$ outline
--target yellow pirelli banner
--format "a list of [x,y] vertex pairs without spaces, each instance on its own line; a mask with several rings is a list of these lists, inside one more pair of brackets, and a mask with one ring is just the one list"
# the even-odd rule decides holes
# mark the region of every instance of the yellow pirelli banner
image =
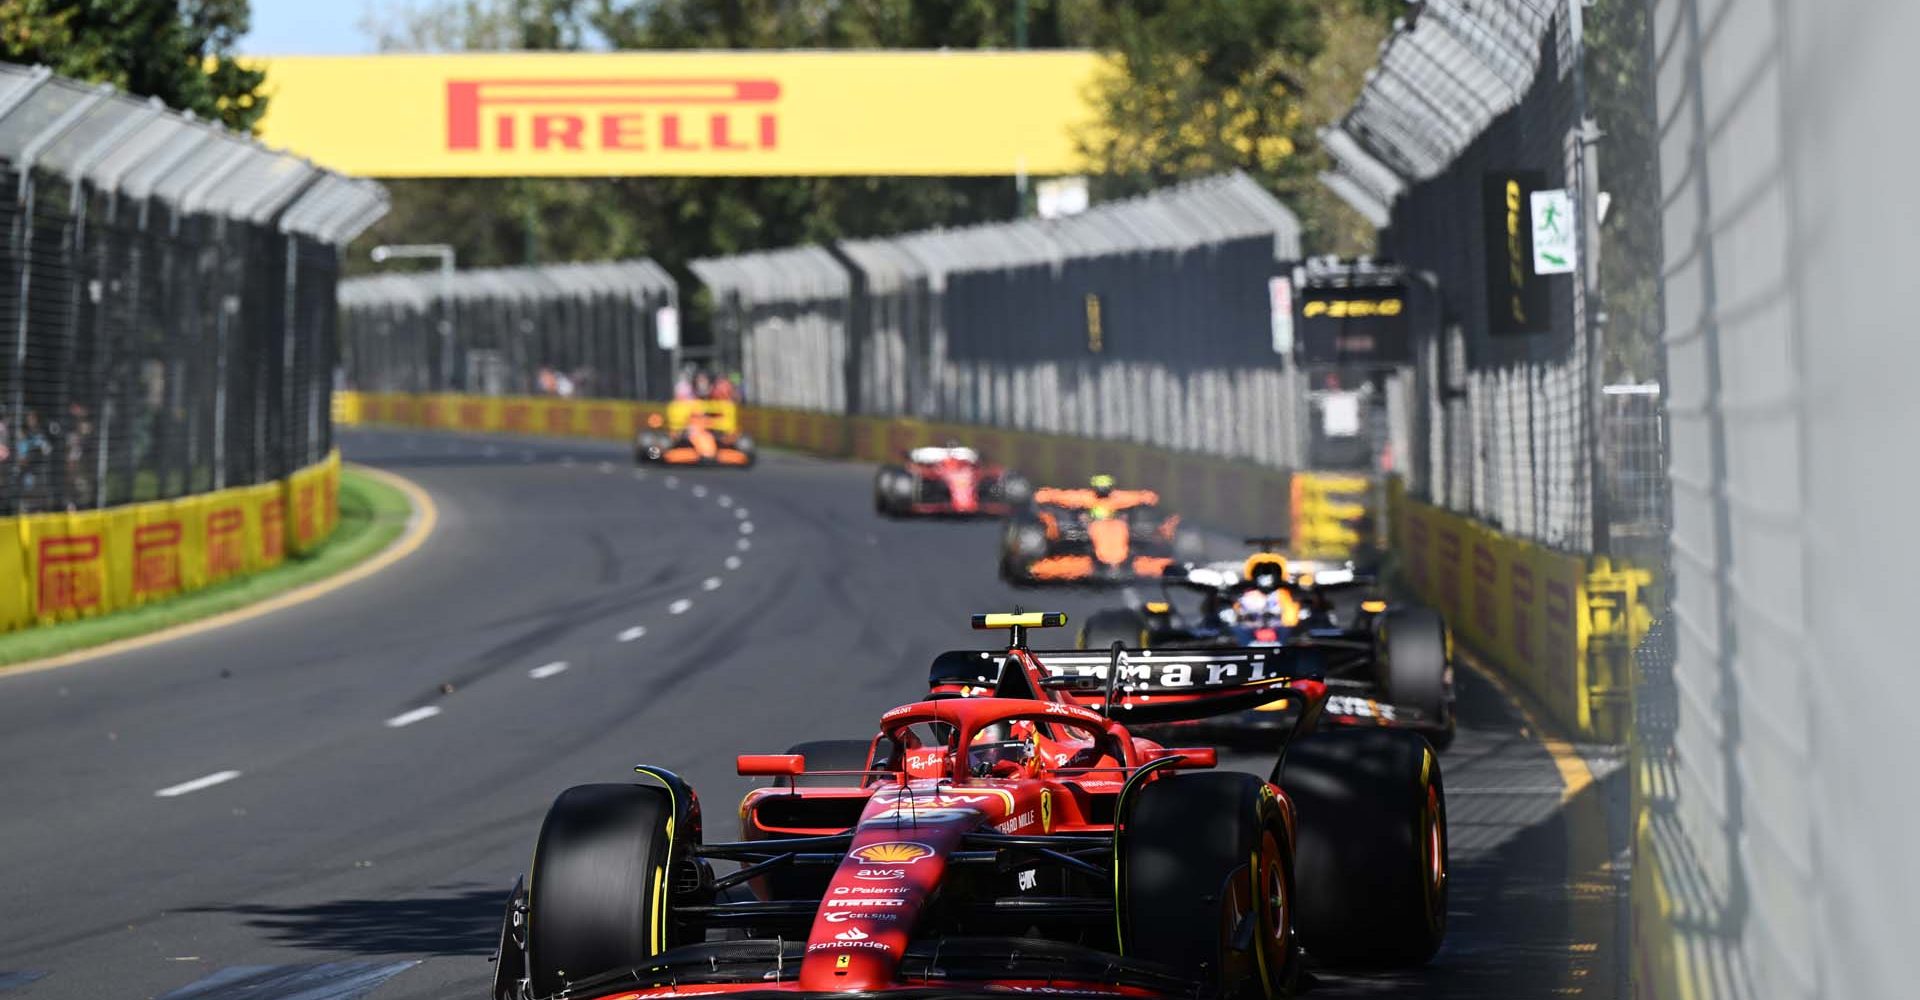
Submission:
[[324,542],[338,522],[339,457],[337,451],[321,462],[297,471],[286,480],[161,501],[125,505],[104,510],[0,519],[6,529],[0,545],[0,631],[81,618],[138,606],[279,564],[287,555],[308,551]]
[[261,59],[271,100],[260,130],[264,140],[341,172],[378,177],[734,175],[955,175],[1064,174],[1082,171],[1073,132],[1094,120],[1087,93],[1100,71],[1101,57],[1089,52],[835,52],[734,51],[719,52],[535,53],[280,57]]

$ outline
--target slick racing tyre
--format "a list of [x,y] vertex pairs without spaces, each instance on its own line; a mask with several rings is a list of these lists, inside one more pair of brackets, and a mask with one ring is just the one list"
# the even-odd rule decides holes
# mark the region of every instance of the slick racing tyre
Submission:
[[1294,930],[1293,857],[1280,805],[1270,787],[1253,775],[1228,772],[1196,772],[1157,778],[1134,792],[1125,812],[1116,861],[1123,953],[1158,962],[1190,975],[1201,995],[1247,1000],[1268,1000],[1291,995],[1299,966]]
[[561,993],[572,982],[641,963],[676,943],[665,900],[655,895],[672,881],[661,876],[671,863],[668,824],[673,812],[669,793],[662,788],[625,784],[594,784],[573,787],[561,793],[548,811],[538,839],[528,885],[527,953],[532,995],[543,998]]
[[908,472],[897,466],[882,466],[876,474],[874,486],[874,506],[877,514],[888,517],[900,516],[900,494],[911,492],[911,483],[907,480]]
[[1448,871],[1445,799],[1438,755],[1423,736],[1406,730],[1334,730],[1310,735],[1291,745],[1276,766],[1272,779],[1284,789],[1296,808],[1298,894],[1297,925],[1303,947],[1316,959],[1329,965],[1383,968],[1416,966],[1425,963],[1439,947],[1446,928]]
[[1150,638],[1149,625],[1145,617],[1130,609],[1106,609],[1091,614],[1078,632],[1077,649],[1104,651],[1109,649],[1114,641],[1118,641],[1125,647],[1131,649],[1147,648]]
[[1452,728],[1447,686],[1448,644],[1444,620],[1438,612],[1427,607],[1413,606],[1389,610],[1378,625],[1377,649],[1379,677],[1390,703],[1417,709],[1425,718],[1445,727],[1450,732]]
[[[790,747],[785,753],[803,755],[807,771],[855,771],[865,769],[868,765],[871,742],[866,740],[817,740],[803,742]],[[841,775],[803,775],[793,777],[776,777],[772,785],[777,788],[808,787],[858,787],[864,783],[862,777]]]

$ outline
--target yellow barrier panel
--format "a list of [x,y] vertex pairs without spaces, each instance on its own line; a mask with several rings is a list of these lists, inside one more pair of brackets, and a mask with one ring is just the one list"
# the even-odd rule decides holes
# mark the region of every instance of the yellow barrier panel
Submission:
[[318,464],[296,471],[286,480],[170,500],[126,505],[101,511],[28,515],[0,520],[6,529],[0,548],[11,542],[10,557],[0,557],[0,631],[71,620],[139,606],[197,589],[229,577],[280,563],[288,551],[309,551],[330,536],[338,521],[339,454],[335,452]]

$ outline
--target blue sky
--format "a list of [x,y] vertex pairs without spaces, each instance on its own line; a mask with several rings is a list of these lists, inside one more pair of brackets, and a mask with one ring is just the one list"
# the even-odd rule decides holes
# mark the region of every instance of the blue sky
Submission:
[[325,54],[351,54],[371,52],[371,41],[359,28],[362,17],[370,9],[389,9],[396,6],[394,0],[251,0],[251,31],[241,42],[241,52],[254,55]]

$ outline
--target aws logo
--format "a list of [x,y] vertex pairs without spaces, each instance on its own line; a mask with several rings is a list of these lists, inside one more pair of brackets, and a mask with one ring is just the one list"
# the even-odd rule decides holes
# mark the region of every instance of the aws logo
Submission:
[[1324,317],[1337,318],[1391,317],[1401,315],[1404,310],[1404,300],[1397,298],[1374,300],[1370,299],[1354,300],[1310,300],[1303,306],[1303,315],[1308,318]]

